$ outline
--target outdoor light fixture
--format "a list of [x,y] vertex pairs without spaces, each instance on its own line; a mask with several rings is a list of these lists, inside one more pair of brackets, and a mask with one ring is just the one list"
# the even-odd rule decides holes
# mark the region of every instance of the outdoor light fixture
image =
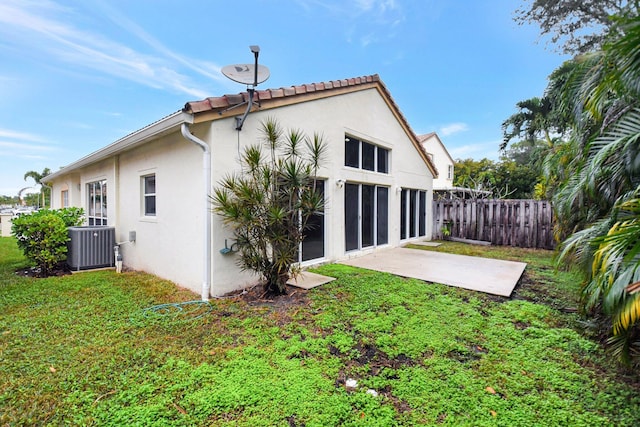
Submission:
[[344,185],[345,181],[343,179],[339,179],[336,181],[336,185],[340,188],[342,188]]

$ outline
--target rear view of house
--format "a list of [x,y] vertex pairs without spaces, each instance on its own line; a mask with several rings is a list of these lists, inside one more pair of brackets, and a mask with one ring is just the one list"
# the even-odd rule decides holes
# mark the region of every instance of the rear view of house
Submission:
[[237,266],[237,255],[230,250],[233,234],[211,210],[209,195],[223,177],[239,169],[238,157],[246,145],[258,143],[260,123],[274,117],[284,128],[298,129],[308,134],[321,133],[328,145],[328,156],[319,172],[326,203],[324,216],[306,238],[300,250],[300,263],[310,265],[358,256],[383,248],[398,246],[412,240],[431,238],[433,182],[438,172],[378,75],[350,79],[255,91],[253,108],[239,131],[236,118],[243,113],[248,94],[226,95],[187,103],[182,110],[161,119],[49,175],[45,180],[52,188],[52,207],[78,206],[86,209],[88,225],[115,227],[124,266],[158,275],[202,294],[204,298],[225,293],[255,282],[257,278],[249,272],[241,272]]

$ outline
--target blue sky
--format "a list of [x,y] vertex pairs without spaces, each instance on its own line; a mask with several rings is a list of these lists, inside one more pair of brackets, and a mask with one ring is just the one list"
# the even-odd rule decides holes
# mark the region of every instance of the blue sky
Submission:
[[223,77],[219,68],[229,64],[254,62],[248,45],[260,45],[260,63],[270,68],[271,76],[260,88],[274,88],[375,74],[379,74],[416,133],[437,132],[454,158],[497,159],[502,121],[515,112],[515,102],[543,94],[547,76],[566,59],[539,39],[537,27],[517,25],[512,18],[521,1],[503,0],[193,0],[185,3],[172,0],[1,0],[0,5],[0,195],[12,195],[34,182],[22,180],[25,171],[48,168],[55,170],[177,110],[188,101],[240,92],[246,88]]

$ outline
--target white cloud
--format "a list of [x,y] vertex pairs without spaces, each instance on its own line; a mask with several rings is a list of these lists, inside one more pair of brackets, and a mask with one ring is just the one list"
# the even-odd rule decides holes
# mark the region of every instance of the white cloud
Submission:
[[27,143],[14,142],[8,141],[0,141],[0,147],[14,149],[18,150],[41,151],[54,151],[56,147],[41,145],[35,145]]
[[142,40],[157,51],[167,57],[174,60],[183,66],[204,76],[213,80],[223,81],[224,79],[220,74],[221,67],[206,61],[198,61],[187,58],[173,51],[168,48],[138,25],[114,9],[110,7],[107,3],[99,2],[101,9],[105,11],[110,19],[119,26]]
[[371,10],[374,6],[376,2],[376,0],[358,0],[355,2],[359,9],[364,10],[362,11],[367,11]]
[[0,155],[7,158],[11,158],[9,157],[20,159],[32,161],[40,161],[49,159],[49,156],[41,155],[26,154],[16,153],[15,151],[5,152],[1,150],[0,151]]
[[360,10],[367,11],[377,11],[383,13],[397,9],[397,5],[395,0],[357,0],[355,3]]
[[467,123],[457,122],[456,123],[452,123],[441,127],[438,133],[443,136],[447,136],[466,131],[469,129]]
[[66,23],[65,16],[56,16],[57,14],[70,12],[50,2],[17,2],[10,0],[0,3],[0,32],[6,35],[5,39],[20,48],[35,50],[50,57],[76,66],[125,79],[157,89],[168,89],[200,98],[206,97],[207,91],[197,88],[188,76],[176,70],[180,68],[186,68],[208,78],[221,79],[216,73],[215,65],[200,61],[192,61],[170,50],[129,20],[112,12],[112,20],[145,42],[158,52],[160,56],[142,53],[91,31],[84,31]]
[[46,140],[40,136],[28,133],[16,131],[5,129],[0,128],[0,138],[16,139],[25,141],[38,142],[45,142]]
[[360,42],[362,47],[366,47],[377,40],[375,34],[371,33],[368,34],[360,38]]
[[396,0],[360,0],[354,1],[332,0],[296,0],[296,3],[309,13],[318,8],[325,10],[334,19],[345,21],[345,38],[348,43],[352,43],[355,39],[354,34],[366,34],[357,38],[360,46],[364,48],[382,41],[395,38],[396,34],[389,29],[397,27],[405,20],[404,12]]
[[497,141],[491,141],[482,143],[470,144],[454,147],[447,147],[450,154],[453,159],[464,159],[469,158],[478,159],[487,158],[491,160],[498,160],[499,156],[498,149],[500,142],[499,140]]
[[6,158],[34,160],[41,160],[51,155],[50,153],[59,150],[56,146],[52,145],[44,138],[38,135],[4,128],[0,128],[0,155]]

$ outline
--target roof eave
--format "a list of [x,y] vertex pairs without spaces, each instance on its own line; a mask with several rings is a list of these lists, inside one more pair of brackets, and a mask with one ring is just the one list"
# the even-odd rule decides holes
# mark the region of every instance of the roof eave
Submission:
[[183,111],[179,111],[170,115],[136,131],[76,161],[45,177],[42,181],[46,183],[51,181],[58,177],[90,165],[101,161],[113,155],[129,150],[147,142],[151,139],[156,138],[171,132],[178,128],[183,123],[193,123],[193,115]]

